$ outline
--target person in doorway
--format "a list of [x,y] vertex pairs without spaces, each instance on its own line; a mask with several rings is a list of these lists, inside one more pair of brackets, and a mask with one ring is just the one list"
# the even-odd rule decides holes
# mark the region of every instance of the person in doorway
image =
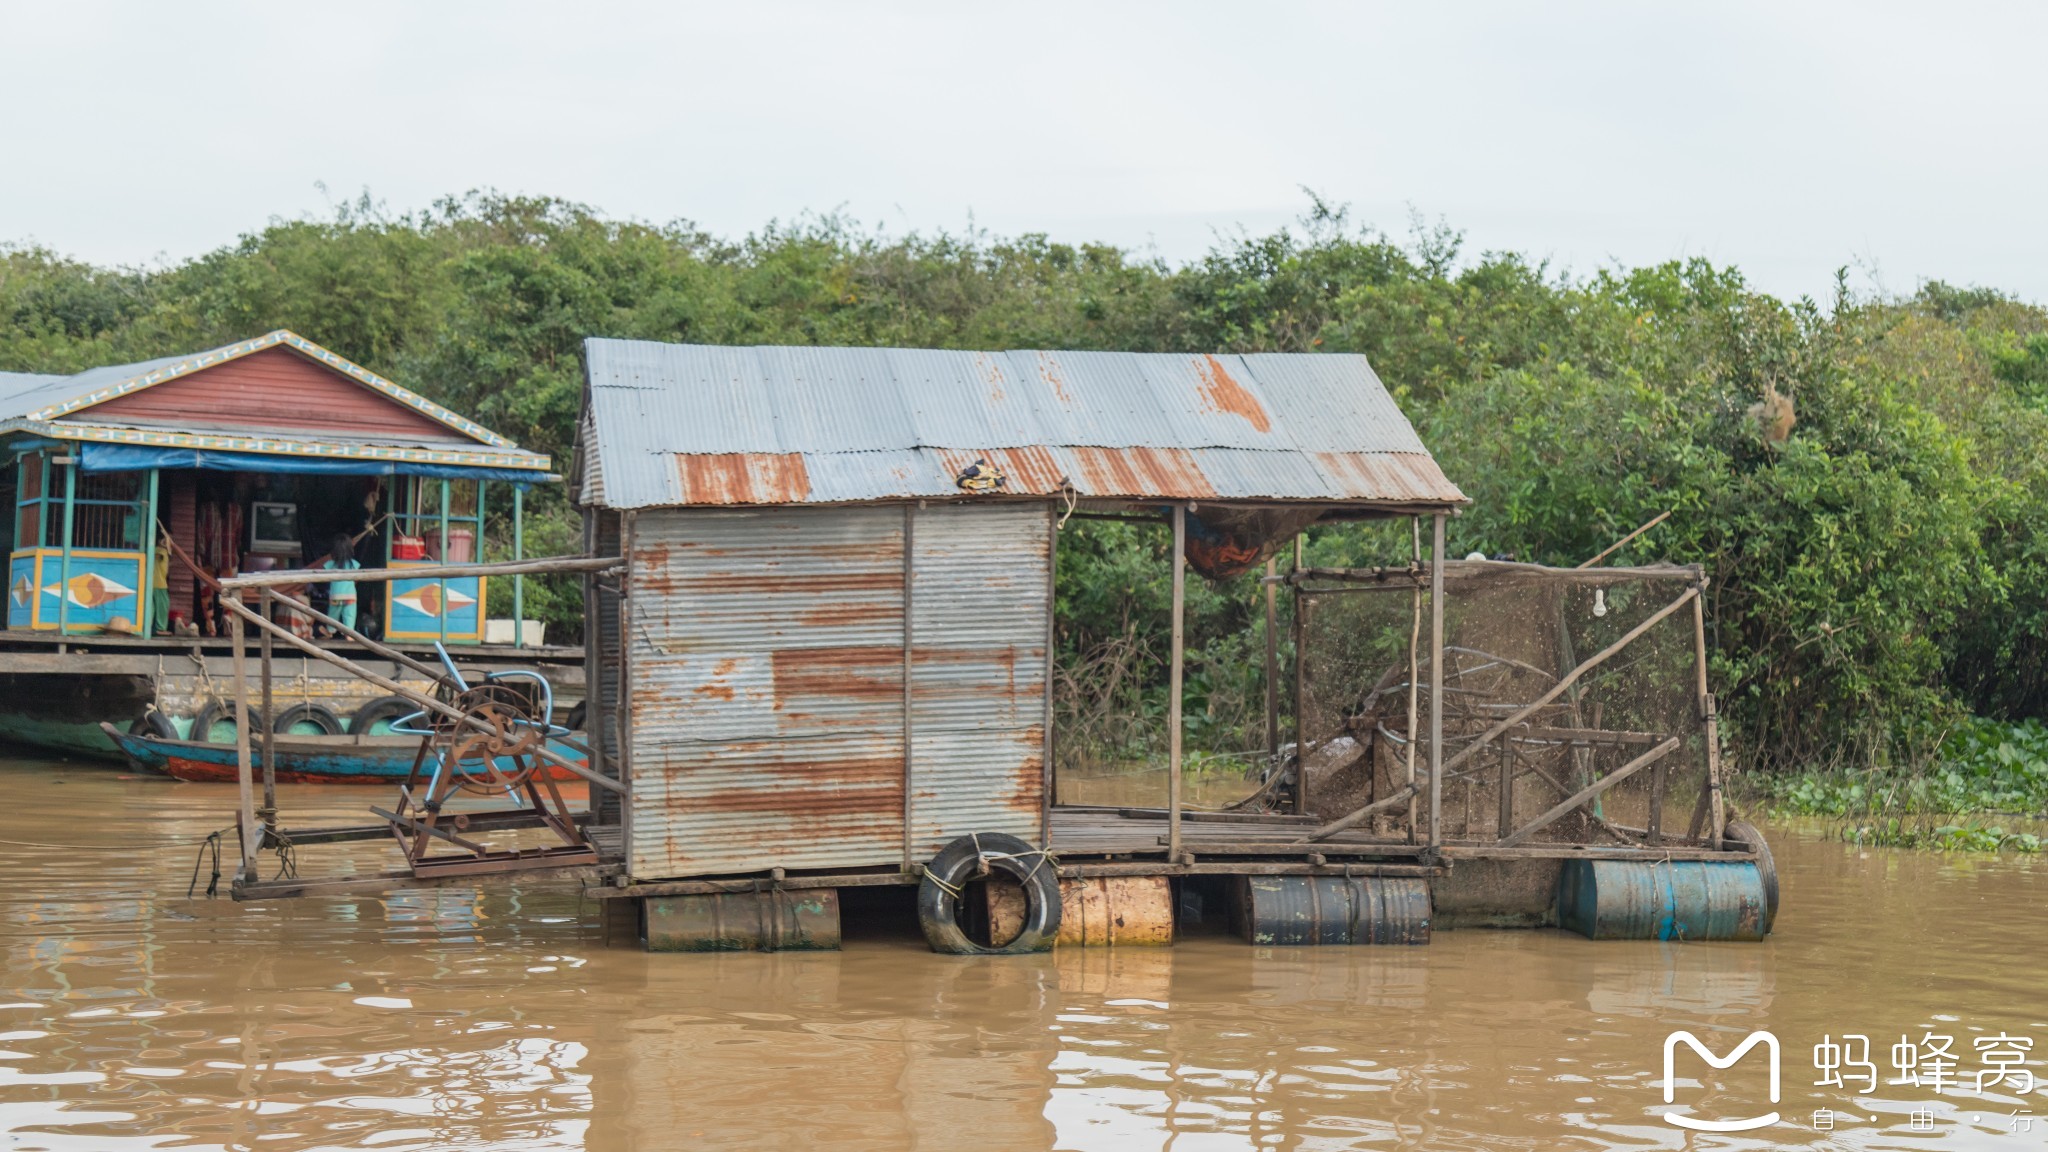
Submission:
[[[356,628],[358,595],[356,582],[350,579],[332,581],[328,586],[329,615],[350,629]],[[349,533],[339,533],[333,537],[328,556],[321,566],[322,570],[358,570],[361,566],[353,554],[353,542]],[[323,629],[323,634],[332,634],[330,630]]]

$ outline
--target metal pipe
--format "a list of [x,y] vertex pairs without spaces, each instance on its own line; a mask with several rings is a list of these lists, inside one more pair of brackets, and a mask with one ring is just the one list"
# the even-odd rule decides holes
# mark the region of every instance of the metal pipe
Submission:
[[1430,779],[1430,848],[1440,849],[1442,845],[1441,809],[1443,774],[1442,742],[1443,730],[1444,648],[1444,584],[1446,513],[1440,511],[1434,515],[1432,553],[1430,610],[1431,614],[1432,689],[1430,703],[1429,775]]
[[1182,722],[1182,695],[1183,687],[1186,508],[1184,503],[1176,502],[1173,514],[1173,554],[1172,558],[1169,723],[1168,859],[1178,863],[1181,856],[1182,766],[1183,743]]
[[256,830],[253,791],[253,770],[248,725],[245,639],[243,625],[244,607],[223,596],[221,604],[228,608],[235,688],[237,762],[241,809],[239,814],[243,855],[241,866],[245,879],[255,879],[253,862],[262,844]]
[[[272,631],[263,629],[260,643],[260,662],[263,781],[263,807],[260,814],[267,829],[276,828],[275,719],[273,696],[273,654]],[[267,618],[273,614],[272,590],[264,589],[259,592],[259,612]]]
[[[513,549],[515,562],[523,559],[523,498],[524,486],[514,483],[513,490],[514,531]],[[514,647],[524,648],[523,574],[515,574],[513,578],[514,598]]]
[[154,613],[154,594],[159,591],[168,591],[156,588],[156,567],[155,562],[159,485],[159,469],[149,469],[147,485],[148,491],[147,504],[148,512],[144,528],[142,577],[138,605],[138,632],[145,640],[151,636]]
[[74,527],[76,483],[78,467],[74,454],[65,466],[66,485],[62,527],[60,574],[58,589],[58,630],[60,638],[68,634],[68,611],[71,597],[70,584],[72,573],[72,539]]
[[[448,565],[448,521],[450,502],[450,481],[444,478],[440,482],[439,548],[437,557],[442,565]],[[448,601],[446,577],[438,578],[439,593],[437,607],[440,640],[445,642],[447,635]]]

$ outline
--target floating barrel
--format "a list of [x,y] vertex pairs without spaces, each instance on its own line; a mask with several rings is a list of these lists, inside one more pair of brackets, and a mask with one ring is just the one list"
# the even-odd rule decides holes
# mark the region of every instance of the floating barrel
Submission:
[[1238,891],[1238,922],[1245,939],[1257,945],[1426,944],[1430,940],[1432,908],[1427,880],[1419,878],[1363,876],[1245,876]]
[[807,889],[795,891],[781,890],[646,898],[644,930],[647,950],[681,952],[837,950],[841,940],[839,903],[837,889]]
[[1569,860],[1561,872],[1558,901],[1558,924],[1593,939],[1761,940],[1768,929],[1768,903],[1762,874],[1753,862]]
[[[1058,881],[1062,908],[1056,945],[1062,947],[1171,945],[1175,936],[1172,882],[1165,876],[1067,878]],[[1008,885],[986,886],[991,939],[1012,939],[1021,931],[1029,908],[1022,888]]]

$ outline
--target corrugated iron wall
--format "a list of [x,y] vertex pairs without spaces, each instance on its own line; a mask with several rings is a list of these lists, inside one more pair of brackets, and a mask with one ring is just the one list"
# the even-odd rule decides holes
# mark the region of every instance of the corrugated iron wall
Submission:
[[[616,779],[625,776],[621,762],[622,673],[621,650],[623,598],[614,590],[620,577],[585,577],[586,734],[595,739],[602,772]],[[590,555],[617,556],[623,553],[622,514],[599,509],[585,512],[586,550]],[[592,789],[595,808],[601,823],[617,823],[621,818],[621,801],[617,794],[606,789]]]
[[1045,726],[1051,527],[1047,507],[1012,505],[933,505],[913,512],[911,611],[913,646],[911,844],[912,860],[927,860],[950,840],[972,832],[1007,832],[1041,844],[1045,771]]
[[1051,535],[1046,507],[990,504],[962,506],[657,510],[634,516],[624,652],[630,712],[629,870],[641,879],[807,868],[875,866],[927,858],[945,841],[970,831],[1007,831],[1039,841],[1044,794],[1044,705]]

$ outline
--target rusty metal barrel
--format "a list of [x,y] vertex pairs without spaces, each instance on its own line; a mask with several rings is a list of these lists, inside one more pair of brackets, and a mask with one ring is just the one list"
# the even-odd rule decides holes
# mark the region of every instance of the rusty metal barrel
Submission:
[[644,929],[648,951],[687,952],[837,950],[842,939],[837,889],[803,889],[656,897],[646,899]]
[[1559,883],[1558,914],[1559,925],[1593,939],[1623,939],[1761,941],[1768,929],[1768,903],[1763,878],[1753,862],[1572,860],[1563,867]]
[[1374,944],[1426,944],[1430,940],[1432,907],[1427,881],[1422,878],[1326,875],[1244,876],[1238,888],[1237,922],[1241,933],[1251,944],[1279,946]]

